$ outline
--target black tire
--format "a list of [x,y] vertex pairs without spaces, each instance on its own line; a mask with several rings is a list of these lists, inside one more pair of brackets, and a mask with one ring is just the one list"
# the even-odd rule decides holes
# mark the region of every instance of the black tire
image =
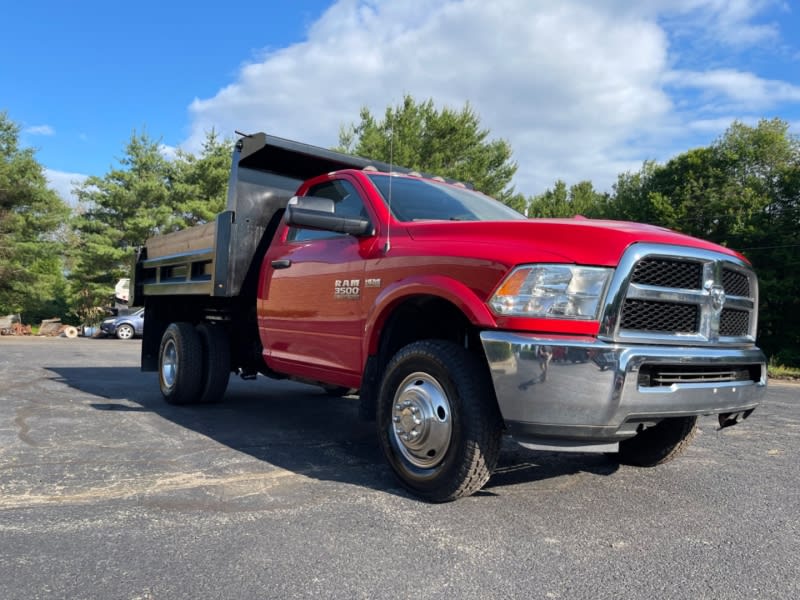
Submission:
[[614,456],[620,463],[634,466],[647,467],[653,467],[672,460],[681,453],[689,446],[697,431],[697,416],[677,417],[663,419],[657,424],[642,431],[632,438],[619,442],[619,452]]
[[132,325],[125,323],[117,327],[115,335],[119,339],[124,340],[133,339],[135,336],[135,331]]
[[479,359],[457,344],[440,340],[414,342],[400,350],[390,361],[383,376],[377,404],[377,423],[379,440],[385,456],[402,485],[415,494],[428,501],[445,502],[471,495],[482,487],[489,479],[499,454],[502,423],[487,368]]
[[168,403],[179,405],[195,403],[198,399],[203,379],[202,364],[203,351],[198,333],[190,323],[181,322],[170,324],[163,334],[159,351],[159,383],[162,394]]
[[201,342],[203,354],[203,365],[202,382],[198,399],[198,403],[212,403],[219,402],[224,395],[228,384],[231,370],[231,363],[229,338],[224,328],[219,325],[204,324],[197,325],[197,332]]

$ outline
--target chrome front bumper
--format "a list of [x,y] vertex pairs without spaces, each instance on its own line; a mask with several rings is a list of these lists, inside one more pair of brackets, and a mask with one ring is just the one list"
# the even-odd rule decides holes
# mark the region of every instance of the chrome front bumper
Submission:
[[[766,390],[766,358],[758,348],[722,348],[611,344],[587,337],[545,336],[504,332],[483,331],[481,339],[490,368],[499,407],[510,435],[525,445],[572,448],[615,443],[634,435],[639,427],[667,417],[697,415],[748,413],[758,405]],[[652,383],[648,372],[688,372],[678,383]],[[736,381],[714,381],[715,372],[736,373]]]

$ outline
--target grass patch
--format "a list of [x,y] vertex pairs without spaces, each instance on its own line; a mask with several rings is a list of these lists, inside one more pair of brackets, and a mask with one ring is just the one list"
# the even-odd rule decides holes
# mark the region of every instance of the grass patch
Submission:
[[783,366],[784,365],[768,364],[768,376],[771,378],[789,380],[800,380],[800,368]]

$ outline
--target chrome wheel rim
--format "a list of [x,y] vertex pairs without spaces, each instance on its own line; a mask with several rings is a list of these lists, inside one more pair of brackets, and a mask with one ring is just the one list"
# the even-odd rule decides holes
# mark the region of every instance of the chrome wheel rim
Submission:
[[176,379],[178,365],[177,350],[174,340],[169,339],[165,344],[162,355],[161,376],[164,383],[168,388],[172,388]]
[[390,435],[399,451],[408,462],[421,469],[429,469],[435,467],[444,459],[452,439],[452,420],[450,404],[445,391],[435,378],[426,373],[416,372],[406,377],[398,387],[393,403]]
[[130,339],[133,335],[133,329],[128,326],[124,325],[119,328],[118,333],[118,337],[121,339]]

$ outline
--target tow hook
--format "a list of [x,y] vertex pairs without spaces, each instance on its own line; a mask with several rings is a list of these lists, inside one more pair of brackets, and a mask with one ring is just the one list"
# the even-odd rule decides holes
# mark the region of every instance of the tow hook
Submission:
[[754,409],[748,409],[750,410],[731,413],[722,413],[718,415],[720,430],[737,424],[741,420],[743,420],[750,416]]

